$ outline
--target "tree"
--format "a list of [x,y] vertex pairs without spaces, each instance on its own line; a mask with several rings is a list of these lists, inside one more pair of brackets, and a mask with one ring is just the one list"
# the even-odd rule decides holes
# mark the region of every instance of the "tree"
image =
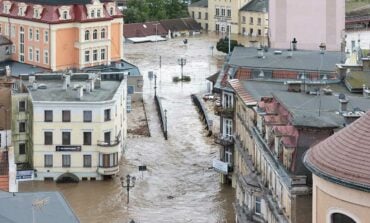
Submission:
[[186,4],[182,3],[177,0],[128,0],[127,9],[123,12],[125,15],[125,23],[134,23],[150,21],[156,21],[164,19],[168,19],[188,17],[188,14]]
[[[221,38],[217,43],[216,48],[217,50],[223,52],[227,54],[228,53],[229,43],[228,37],[224,37],[226,38]],[[230,52],[232,52],[235,46],[243,46],[243,45],[238,43],[236,40],[230,40]]]

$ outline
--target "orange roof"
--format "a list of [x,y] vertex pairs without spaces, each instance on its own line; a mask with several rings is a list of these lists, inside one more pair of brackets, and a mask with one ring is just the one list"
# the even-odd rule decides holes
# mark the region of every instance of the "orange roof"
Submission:
[[365,115],[346,127],[320,143],[312,147],[305,156],[304,161],[305,165],[315,174],[336,183],[361,190],[370,191],[370,112],[367,112]]

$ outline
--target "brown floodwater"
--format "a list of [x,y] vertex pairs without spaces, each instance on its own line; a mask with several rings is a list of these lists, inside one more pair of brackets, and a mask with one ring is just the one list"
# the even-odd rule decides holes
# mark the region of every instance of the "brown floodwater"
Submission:
[[[126,188],[122,188],[118,177],[108,181],[82,182],[75,184],[57,184],[53,182],[25,182],[20,184],[20,191],[45,191],[56,190],[62,192],[79,218],[81,222],[104,222],[128,222],[132,219],[137,223],[188,223],[208,223],[235,222],[233,204],[235,190],[219,183],[219,174],[212,170],[212,160],[218,157],[219,146],[213,143],[213,138],[207,138],[196,110],[190,99],[192,93],[201,94],[206,93],[207,89],[206,77],[216,72],[223,62],[224,54],[217,52],[214,47],[212,56],[211,46],[215,46],[218,36],[209,34],[193,37],[188,37],[188,44],[184,45],[182,41],[185,37],[157,43],[125,44],[124,49],[125,59],[139,67],[141,72],[144,76],[144,98],[152,137],[130,138],[127,143],[127,148],[120,166],[120,176],[133,175],[137,177],[136,186],[130,190],[130,204],[126,204],[127,194]],[[168,125],[168,141],[164,140],[160,127],[154,104],[154,81],[148,79],[147,71],[154,71],[157,75],[158,93],[162,99],[163,107],[167,109]],[[191,83],[172,83],[172,77],[181,75],[181,69],[177,60],[181,57],[186,58],[186,64],[183,69],[185,74],[191,77]],[[142,175],[138,170],[138,165],[146,165],[149,170]],[[159,67],[159,54],[161,58],[161,67]]]

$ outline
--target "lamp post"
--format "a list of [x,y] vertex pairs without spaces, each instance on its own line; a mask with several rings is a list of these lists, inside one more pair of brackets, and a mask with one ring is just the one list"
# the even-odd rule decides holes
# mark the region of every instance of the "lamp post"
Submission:
[[183,79],[183,66],[186,65],[186,59],[184,58],[179,58],[178,61],[178,63],[181,67],[181,82]]
[[[130,176],[129,173],[126,177],[126,184],[125,186],[124,177],[121,177],[120,179],[122,187],[126,188],[127,190],[127,205],[129,202],[129,194],[130,188],[131,188],[135,186],[136,177],[132,176]],[[131,183],[132,181],[132,185]]]
[[8,126],[7,123],[8,119],[7,118],[9,109],[5,109],[7,108],[3,105],[0,105],[0,109],[4,110],[5,116],[4,114],[4,118],[5,124],[4,122],[5,138],[5,147],[7,151],[8,148],[7,141],[8,133],[7,135],[8,129],[7,130]]

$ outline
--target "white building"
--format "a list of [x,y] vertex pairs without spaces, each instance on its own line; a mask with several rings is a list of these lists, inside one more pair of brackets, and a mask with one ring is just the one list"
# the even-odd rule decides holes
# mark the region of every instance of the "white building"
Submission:
[[121,73],[103,73],[99,75],[83,73],[85,74],[61,74],[39,75],[22,78],[28,87],[30,98],[30,130],[32,162],[36,180],[60,180],[64,178],[84,180],[100,180],[107,176],[115,175],[119,170],[119,161],[123,153],[125,146],[127,126],[126,112],[127,78]]

